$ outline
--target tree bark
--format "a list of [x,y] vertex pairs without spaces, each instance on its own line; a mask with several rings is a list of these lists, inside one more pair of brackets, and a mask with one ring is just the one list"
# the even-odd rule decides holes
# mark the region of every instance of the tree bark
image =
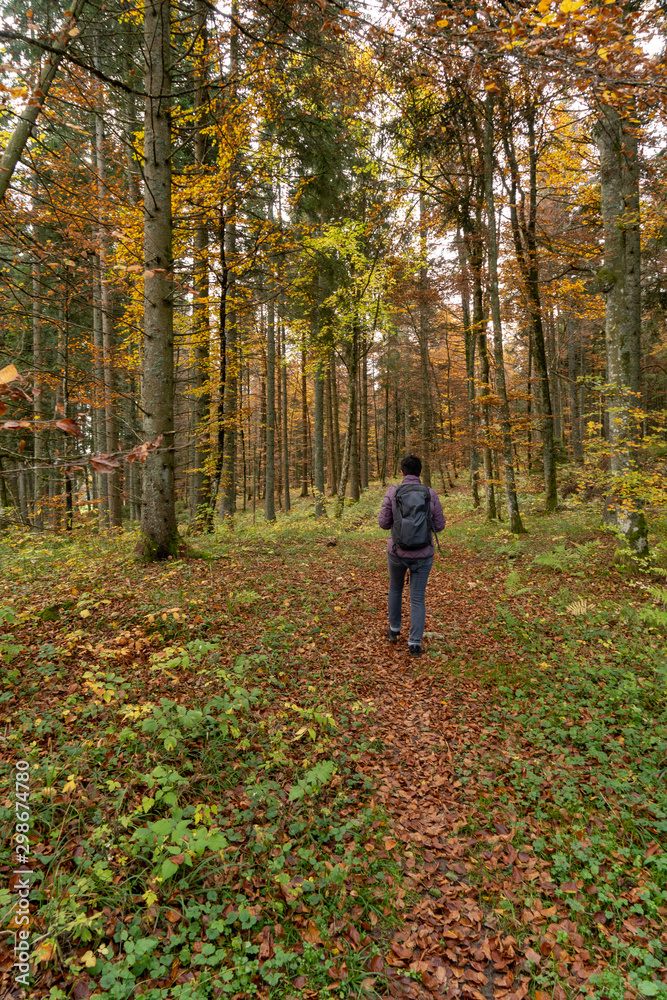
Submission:
[[469,292],[467,255],[463,239],[458,238],[458,251],[461,274],[461,301],[466,363],[466,376],[468,404],[469,464],[473,506],[477,509],[480,505],[479,490],[479,458],[477,448],[477,418],[475,371],[476,331],[471,321]]
[[356,437],[357,405],[357,364],[358,324],[355,317],[353,321],[352,341],[349,348],[348,382],[349,386],[348,403],[348,414],[337,494],[337,501],[334,515],[339,519],[342,515],[346,490],[352,459],[353,438]]
[[542,316],[536,231],[537,215],[537,158],[535,128],[535,102],[528,96],[526,106],[526,120],[528,128],[529,151],[529,209],[527,222],[520,222],[517,204],[520,181],[519,167],[511,134],[506,129],[503,133],[503,141],[511,173],[510,202],[510,220],[517,259],[523,279],[531,325],[534,365],[540,388],[541,416],[541,426],[545,491],[545,505],[548,512],[556,510],[558,501],[554,444],[553,414]]
[[473,284],[473,315],[472,320],[475,339],[478,345],[480,362],[480,397],[478,401],[481,405],[482,423],[484,435],[483,446],[483,461],[485,484],[485,507],[487,520],[495,520],[497,516],[495,497],[490,416],[490,399],[491,393],[489,360],[486,339],[486,320],[484,304],[482,276],[481,207],[477,215],[475,231],[468,234],[468,244],[467,252]]
[[574,460],[578,463],[582,463],[584,458],[582,432],[580,413],[580,399],[579,388],[577,384],[577,346],[575,338],[573,317],[570,313],[567,318],[568,346],[568,368],[572,449]]
[[284,322],[281,326],[282,356],[281,367],[282,391],[282,448],[284,500],[284,509],[287,514],[291,509],[289,474],[289,442],[287,365],[286,342]]
[[[105,451],[104,396],[104,375],[102,359],[103,355],[102,336],[102,326],[99,258],[96,253],[93,259],[92,279],[93,285],[93,344],[94,394],[93,433],[95,449],[100,452]],[[97,508],[99,529],[108,528],[108,483],[106,475],[95,473],[97,484],[97,495],[98,499]]]
[[[99,224],[98,241],[99,282],[100,296],[99,302],[102,333],[102,356],[105,424],[105,451],[111,455],[118,450],[118,435],[114,395],[114,332],[112,296],[108,275],[108,238],[105,221],[107,192],[106,183],[106,164],[104,122],[101,105],[96,115],[96,150],[97,200]],[[122,506],[120,469],[107,475],[108,515],[109,528],[122,528]],[[100,91],[100,105],[105,100]]]
[[331,371],[330,364],[327,368],[325,386],[325,403],[327,426],[327,478],[329,491],[330,495],[335,494],[337,482],[337,475],[335,457],[335,444],[333,424],[333,404],[332,399],[333,393]]
[[420,183],[419,200],[419,227],[420,249],[419,288],[419,330],[421,409],[420,418],[420,444],[422,467],[422,479],[425,485],[431,487],[430,448],[431,426],[429,403],[429,313],[427,299],[427,280],[428,276],[427,263],[427,226],[425,214],[425,197],[422,185]]
[[361,388],[360,401],[361,406],[360,421],[360,484],[362,490],[369,488],[369,447],[368,443],[369,433],[368,390],[368,349],[364,337],[362,341],[362,363],[360,367]]
[[173,274],[171,184],[172,162],[170,115],[171,80],[170,49],[170,0],[146,0],[144,11],[144,40],[146,57],[144,134],[144,250],[146,270],[144,276],[144,303],[143,430],[145,438],[152,441],[161,436],[161,447],[148,455],[143,474],[142,512],[143,554],[147,560],[163,559],[176,554],[178,542],[174,486],[174,367],[173,344]]
[[[350,500],[356,503],[360,497],[359,462],[359,396],[360,382],[359,377],[360,373],[359,356],[359,327],[355,320],[355,332],[352,344],[355,356],[352,362],[354,370],[354,418],[350,426],[351,435],[350,444],[350,467],[349,471],[350,487]],[[352,394],[350,385],[349,394],[349,405],[352,406]]]
[[325,480],[324,467],[324,380],[325,376],[323,359],[318,355],[316,361],[314,375],[314,414],[313,445],[313,466],[314,492],[316,501],[315,514],[317,518],[326,517]]
[[336,492],[340,477],[342,458],[340,431],[339,397],[336,361],[335,353],[332,351],[330,355],[330,367],[333,413],[334,446],[335,462],[334,493]]
[[275,510],[275,379],[276,372],[275,355],[275,303],[271,297],[267,306],[267,347],[266,418],[266,473],[264,514],[267,521],[274,521],[276,517]]
[[[238,210],[235,176],[237,164],[233,162],[231,166],[232,175],[230,182],[231,192],[225,236],[225,254],[227,274],[226,300],[228,304],[226,319],[226,354],[223,406],[224,445],[222,467],[222,514],[225,521],[232,523],[236,508],[236,477],[239,356],[238,345],[238,318],[235,300],[235,276],[234,271],[236,252],[236,214]],[[230,63],[229,78],[231,90],[231,99],[235,104],[238,80],[238,0],[232,0],[232,22],[230,32]]]
[[[211,523],[211,513],[208,509],[211,487],[208,465],[210,460],[209,427],[211,400],[210,395],[209,349],[210,337],[209,314],[209,235],[203,198],[197,207],[198,215],[195,227],[193,281],[195,294],[193,308],[193,347],[194,375],[193,381],[194,453],[194,464],[191,476],[191,519],[199,526]],[[194,100],[196,129],[194,139],[194,157],[196,167],[201,171],[206,167],[207,139],[205,128],[207,122],[208,92],[208,38],[207,25],[208,5],[206,0],[195,0],[195,23],[200,46],[197,50],[194,71]]]
[[637,317],[630,314],[640,306],[635,294],[628,290],[628,278],[631,285],[636,279],[635,269],[637,264],[632,235],[629,256],[626,236],[628,189],[628,159],[636,155],[636,146],[627,142],[628,131],[617,109],[607,105],[600,109],[601,115],[594,132],[600,155],[601,200],[604,232],[604,266],[598,274],[598,281],[605,295],[605,333],[607,358],[608,406],[608,430],[610,446],[612,486],[606,501],[606,519],[617,533],[618,545],[615,559],[620,562],[630,562],[635,558],[648,556],[647,526],[641,507],[628,482],[628,474],[637,466],[632,446],[632,437],[636,430],[631,412],[634,402],[632,383],[633,363],[631,359],[635,346]]
[[500,303],[498,283],[498,250],[496,230],[494,183],[494,128],[493,119],[494,101],[492,93],[488,93],[486,100],[485,144],[484,153],[485,179],[485,194],[488,229],[488,256],[489,290],[493,331],[496,386],[499,402],[499,410],[503,441],[503,454],[508,515],[510,529],[513,534],[525,533],[519,509],[512,449],[513,445],[509,404],[506,384]]
[[[34,376],[33,381],[33,418],[38,425],[44,416],[44,387],[41,380],[41,376],[44,364],[42,337],[41,296],[41,278],[39,262],[35,260],[32,266],[32,349]],[[33,523],[36,530],[41,531],[45,525],[42,507],[46,477],[45,472],[45,465],[48,455],[48,449],[44,431],[38,431],[34,436],[34,456],[35,460],[34,483],[34,516]],[[38,179],[33,175],[33,199]]]
[[301,497],[308,497],[308,414],[306,360],[305,337],[305,332],[302,336],[301,351],[301,364],[300,379],[301,403]]

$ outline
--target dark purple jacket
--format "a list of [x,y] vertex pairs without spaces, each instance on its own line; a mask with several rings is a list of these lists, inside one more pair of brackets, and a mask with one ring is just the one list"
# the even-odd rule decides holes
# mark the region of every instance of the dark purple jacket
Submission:
[[[388,487],[387,491],[383,499],[381,508],[378,518],[378,524],[383,529],[391,529],[394,519],[394,512],[395,496],[397,487],[392,485]],[[391,535],[387,544],[387,552],[404,559],[415,559],[426,558],[434,554],[434,547],[433,543],[423,548],[415,550],[404,550],[397,546],[395,554]],[[430,487],[430,512],[435,531],[439,532],[445,528],[445,519],[441,504],[434,489]],[[420,477],[409,475],[403,478],[402,484],[421,484]]]

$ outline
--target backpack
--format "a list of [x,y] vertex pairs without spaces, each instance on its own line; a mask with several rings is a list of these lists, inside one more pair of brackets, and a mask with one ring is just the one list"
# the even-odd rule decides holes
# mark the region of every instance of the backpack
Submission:
[[396,489],[394,504],[394,518],[392,528],[392,536],[394,553],[397,547],[407,551],[424,548],[432,543],[431,533],[433,529],[430,506],[431,500],[431,495],[429,487],[419,484],[401,484]]

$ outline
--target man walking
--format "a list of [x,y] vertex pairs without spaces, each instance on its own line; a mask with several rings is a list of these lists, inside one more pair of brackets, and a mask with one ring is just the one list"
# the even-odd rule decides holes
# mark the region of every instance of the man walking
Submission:
[[444,530],[445,520],[441,504],[435,490],[421,484],[421,459],[414,455],[408,455],[401,463],[403,479],[399,486],[390,486],[385,495],[378,518],[379,527],[392,530],[387,545],[387,555],[390,580],[388,602],[389,624],[386,637],[392,642],[397,642],[401,627],[402,595],[406,570],[410,570],[410,617],[409,650],[413,656],[421,656],[421,644],[425,622],[425,591],[434,556],[433,532]]

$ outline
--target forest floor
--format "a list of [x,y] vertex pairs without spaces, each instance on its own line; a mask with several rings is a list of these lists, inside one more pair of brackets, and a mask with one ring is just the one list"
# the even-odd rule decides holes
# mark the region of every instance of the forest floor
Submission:
[[[428,587],[425,656],[410,658],[404,636],[395,647],[386,642],[386,536],[376,526],[381,490],[374,486],[342,519],[316,524],[309,499],[270,528],[241,515],[236,529],[189,540],[200,556],[147,567],[135,562],[132,536],[102,537],[82,529],[71,538],[6,534],[1,555],[2,683],[2,844],[0,997],[18,997],[10,908],[18,900],[14,830],[26,786],[15,792],[16,762],[28,761],[29,775],[32,986],[26,995],[41,1000],[159,998],[461,997],[506,1000],[667,996],[667,645],[661,576],[634,577],[612,566],[613,540],[599,529],[599,513],[585,505],[545,517],[529,493],[523,504],[529,534],[517,542],[501,524],[487,525],[459,488],[443,500],[448,522]],[[652,542],[667,533],[664,520],[652,518]]]

